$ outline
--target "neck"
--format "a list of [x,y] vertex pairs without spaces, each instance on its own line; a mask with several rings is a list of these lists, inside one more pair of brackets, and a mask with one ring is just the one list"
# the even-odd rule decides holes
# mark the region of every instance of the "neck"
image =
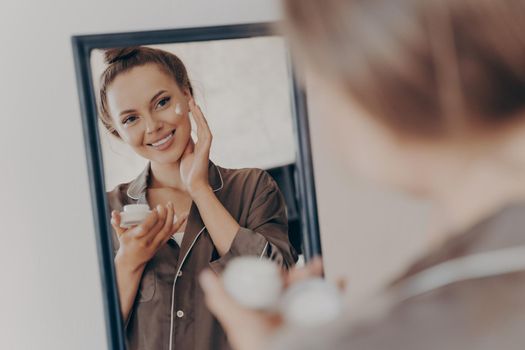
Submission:
[[436,173],[431,199],[434,204],[434,239],[441,241],[453,235],[463,232],[493,213],[514,202],[525,201],[525,156],[524,133],[519,133],[518,137],[510,138],[498,147],[487,147],[482,157],[477,157],[455,161],[456,165],[451,165],[446,172]]
[[[180,170],[180,166],[182,156],[176,161],[172,163],[160,163],[152,161],[151,164],[151,182],[149,188],[170,188],[182,191],[186,191],[185,187],[182,180]],[[193,152],[194,144],[191,139],[184,152]]]

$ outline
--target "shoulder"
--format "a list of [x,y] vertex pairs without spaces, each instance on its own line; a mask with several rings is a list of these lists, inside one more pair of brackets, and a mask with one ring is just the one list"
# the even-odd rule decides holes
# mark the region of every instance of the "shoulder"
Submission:
[[256,168],[246,168],[234,169],[224,168],[217,165],[217,170],[218,170],[223,181],[225,187],[234,186],[243,186],[252,189],[257,189],[269,187],[277,187],[276,183],[270,174],[266,171],[262,169]]
[[[525,326],[525,299],[523,295],[525,291],[525,271],[482,278],[469,279],[453,283],[410,299],[394,307],[383,320],[372,325],[370,331],[385,338],[390,334],[390,340],[399,342],[404,349],[424,348],[429,349],[462,349],[469,348],[484,349],[483,342],[483,335],[490,334],[491,340],[500,345],[504,344],[510,339],[525,341],[525,337],[521,329]],[[372,344],[380,344],[387,348],[387,343],[383,344],[376,337],[355,332],[355,336]]]
[[328,350],[345,349],[382,350],[401,349],[405,350],[478,349],[493,349],[494,344],[509,345],[506,349],[520,349],[525,339],[523,332],[525,325],[525,272],[502,275],[487,278],[470,280],[452,284],[388,307],[378,312],[366,312],[372,310],[378,311],[376,306],[382,303],[376,299],[372,304],[368,303],[364,313],[355,311],[332,324],[322,327],[314,334],[306,334],[300,330],[286,334],[282,334],[274,339],[272,350],[289,350],[293,349],[310,350],[321,348]]

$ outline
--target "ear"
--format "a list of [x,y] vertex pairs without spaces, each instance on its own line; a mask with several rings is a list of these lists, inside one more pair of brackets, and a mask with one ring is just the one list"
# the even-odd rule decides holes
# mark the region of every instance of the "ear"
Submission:
[[121,139],[121,138],[118,132],[115,127],[111,124],[106,124],[104,121],[103,123],[106,129],[109,133],[110,134],[114,136],[119,139]]
[[118,132],[117,132],[114,128],[112,132],[111,130],[111,134],[113,135],[120,140],[122,140],[122,139]]
[[187,87],[183,89],[182,90],[183,95],[189,102],[189,98],[190,99],[193,97],[191,92],[189,88]]

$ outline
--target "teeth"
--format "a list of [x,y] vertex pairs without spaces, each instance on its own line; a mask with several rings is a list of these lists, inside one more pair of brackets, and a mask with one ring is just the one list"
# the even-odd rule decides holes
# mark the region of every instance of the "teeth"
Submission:
[[150,144],[154,147],[157,147],[162,145],[171,139],[173,135],[173,133],[170,133],[168,136],[162,139],[155,143]]

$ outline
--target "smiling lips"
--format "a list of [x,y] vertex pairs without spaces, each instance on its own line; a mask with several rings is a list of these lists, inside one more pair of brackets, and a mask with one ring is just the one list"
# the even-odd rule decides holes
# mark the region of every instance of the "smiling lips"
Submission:
[[153,143],[151,143],[147,144],[147,145],[156,149],[157,150],[164,150],[168,148],[172,143],[174,138],[173,138],[175,131],[174,129],[172,132],[171,132],[165,137]]

